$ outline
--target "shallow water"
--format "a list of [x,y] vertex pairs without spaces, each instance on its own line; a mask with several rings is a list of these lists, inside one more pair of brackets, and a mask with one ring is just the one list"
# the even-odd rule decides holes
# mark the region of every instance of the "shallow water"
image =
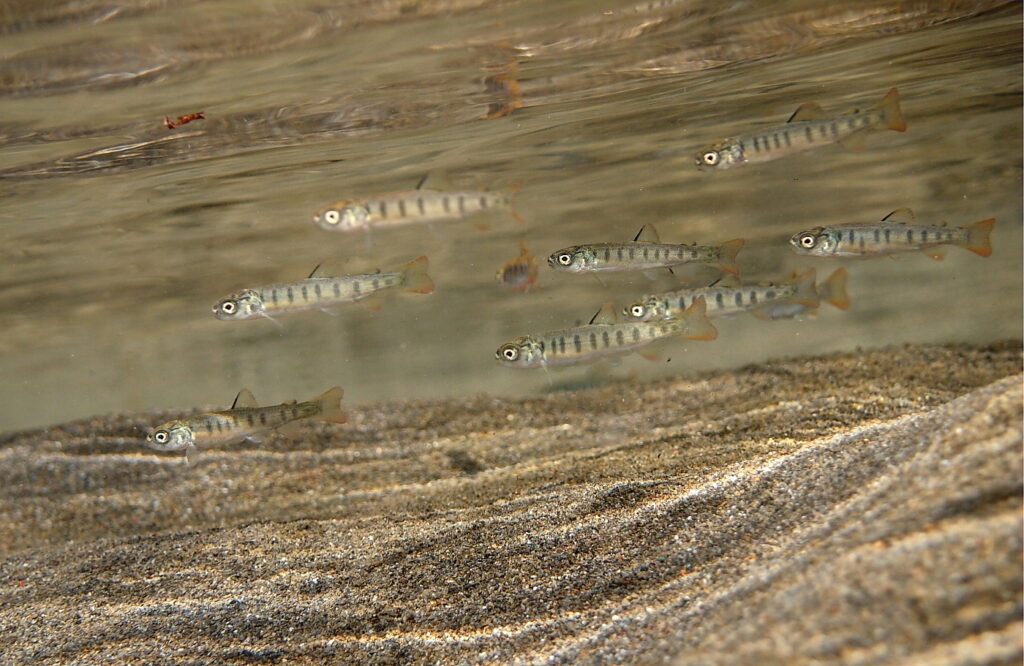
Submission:
[[[655,288],[643,275],[575,276],[541,267],[541,291],[524,294],[503,290],[492,278],[500,264],[518,254],[520,238],[541,260],[557,248],[582,242],[630,239],[644,223],[655,222],[663,241],[715,243],[742,236],[748,242],[740,257],[745,280],[775,279],[796,268],[850,269],[853,307],[845,313],[824,305],[817,317],[765,323],[748,316],[718,321],[718,341],[675,343],[662,364],[630,357],[611,374],[650,377],[790,356],[910,342],[982,342],[1022,336],[1021,4],[966,2],[515,2],[190,2],[9,3],[0,13],[0,337],[0,431],[108,412],[227,404],[243,385],[267,402],[307,398],[336,383],[346,387],[346,401],[486,393],[510,395],[551,390],[544,371],[507,369],[494,362],[494,349],[511,337],[587,321],[603,301],[624,302]],[[434,295],[393,294],[379,313],[353,304],[336,317],[311,312],[282,318],[283,330],[268,321],[220,322],[209,311],[217,299],[242,287],[299,279],[324,260],[336,260],[340,273],[389,268],[424,253],[430,258]],[[691,163],[696,149],[722,138],[784,121],[800,103],[813,100],[836,113],[872,105],[893,86],[899,88],[909,131],[876,133],[863,153],[836,146],[721,173],[700,173]],[[408,189],[431,171],[444,170],[459,188],[521,188],[514,205],[526,224],[495,214],[484,232],[463,221],[375,232],[368,247],[363,236],[325,232],[312,225],[312,211],[339,198]],[[796,256],[785,244],[791,233],[820,224],[872,221],[906,205],[922,220],[958,225],[995,216],[994,253],[987,259],[953,248],[944,262],[913,254],[897,260],[839,261]],[[556,387],[596,380],[583,366],[551,373]],[[207,118],[170,131],[161,119],[202,110]],[[518,81],[523,109],[495,83],[501,75]]]

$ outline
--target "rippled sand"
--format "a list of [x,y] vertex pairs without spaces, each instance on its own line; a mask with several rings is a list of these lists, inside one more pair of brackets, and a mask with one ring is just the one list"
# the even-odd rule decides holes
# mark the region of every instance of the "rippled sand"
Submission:
[[617,383],[529,400],[471,399],[352,407],[350,425],[310,425],[301,441],[279,438],[207,452],[194,468],[141,449],[131,437],[167,413],[99,419],[2,437],[0,642],[7,663],[158,660],[162,663],[447,663],[492,662],[746,664],[819,663],[882,664],[1019,663],[1022,655],[1021,410],[1020,342],[984,348],[915,346],[794,361],[653,383]]

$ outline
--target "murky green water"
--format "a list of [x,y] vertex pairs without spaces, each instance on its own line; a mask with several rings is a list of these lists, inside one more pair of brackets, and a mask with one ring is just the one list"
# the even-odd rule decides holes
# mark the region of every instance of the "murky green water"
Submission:
[[[649,377],[796,355],[907,342],[987,341],[1022,336],[1021,4],[985,2],[630,2],[581,0],[344,2],[96,2],[6,3],[0,18],[0,431],[114,411],[227,404],[243,385],[267,402],[309,397],[339,383],[353,402],[472,393],[519,394],[550,390],[545,372],[503,368],[492,354],[508,338],[585,321],[607,299],[622,303],[653,288],[643,275],[574,276],[541,267],[541,291],[524,294],[504,290],[492,279],[498,266],[518,253],[521,238],[538,257],[579,242],[631,239],[643,223],[655,222],[664,242],[748,240],[740,257],[746,280],[772,280],[796,268],[848,266],[853,307],[845,313],[824,305],[817,317],[764,323],[748,316],[719,321],[719,340],[674,344],[668,363],[629,358],[613,373]],[[337,317],[312,312],[283,318],[283,331],[268,321],[220,322],[209,310],[217,299],[242,287],[303,278],[322,260],[337,259],[342,273],[392,267],[424,253],[438,290],[432,296],[394,295],[378,313],[354,304]],[[717,139],[786,120],[799,103],[814,100],[836,113],[870,105],[896,85],[910,130],[875,134],[863,153],[836,146],[722,173],[699,173],[691,161],[695,150]],[[324,232],[312,224],[312,211],[339,198],[413,188],[425,172],[443,169],[458,187],[499,189],[521,184],[515,207],[527,224],[496,214],[485,232],[464,221],[376,232],[368,248],[362,236]],[[868,261],[833,261],[796,256],[785,244],[791,233],[819,224],[871,221],[906,205],[922,220],[958,225],[995,216],[994,253],[988,260],[954,248],[941,263],[920,255]],[[518,81],[524,107],[504,115],[514,98],[502,93],[499,76]],[[197,111],[207,117],[170,132],[161,119]],[[552,373],[556,384],[585,381],[586,367]]]

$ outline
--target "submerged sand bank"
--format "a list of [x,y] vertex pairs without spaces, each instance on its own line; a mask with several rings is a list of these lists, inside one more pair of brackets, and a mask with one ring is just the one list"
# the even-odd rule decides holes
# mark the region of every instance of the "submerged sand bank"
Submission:
[[919,346],[791,361],[654,383],[622,383],[528,400],[486,398],[377,405],[352,409],[347,426],[308,425],[300,442],[277,437],[206,452],[194,468],[144,450],[133,438],[167,414],[107,418],[0,437],[0,586],[0,646],[5,662],[153,660],[188,663],[443,663],[537,661],[572,663],[672,661],[679,664],[814,663],[887,664],[1019,663],[1022,655],[1022,446],[1020,342],[984,348]]

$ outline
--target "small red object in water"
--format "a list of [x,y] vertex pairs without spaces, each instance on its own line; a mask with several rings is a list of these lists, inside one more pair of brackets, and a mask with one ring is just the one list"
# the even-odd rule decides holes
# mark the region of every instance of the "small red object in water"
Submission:
[[169,129],[174,129],[180,126],[196,120],[205,119],[205,112],[196,112],[198,113],[193,113],[183,116],[179,116],[176,121],[172,121],[169,116],[164,116],[164,124]]

